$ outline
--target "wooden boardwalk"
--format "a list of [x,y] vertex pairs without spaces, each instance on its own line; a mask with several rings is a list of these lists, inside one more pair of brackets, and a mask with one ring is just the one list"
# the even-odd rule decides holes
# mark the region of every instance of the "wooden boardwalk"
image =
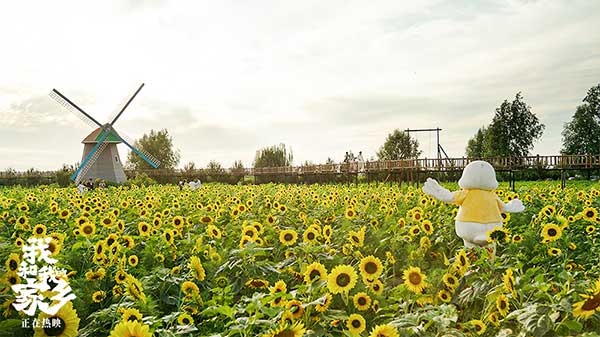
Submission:
[[[281,167],[233,169],[225,169],[217,172],[205,169],[199,169],[191,171],[158,169],[143,171],[149,176],[163,183],[173,183],[185,179],[189,180],[196,179],[235,183],[247,176],[253,176],[257,183],[273,181],[272,182],[312,183],[317,182],[346,182],[358,179],[359,174],[365,176],[370,180],[383,181],[418,182],[429,174],[459,173],[469,163],[478,158],[463,158],[426,159],[428,158],[416,159],[365,162]],[[563,185],[568,171],[576,171],[587,172],[588,177],[593,170],[600,170],[600,155],[553,155],[549,156],[503,157],[483,158],[490,162],[498,172],[507,172],[513,185],[515,178],[515,173],[527,171],[560,171]],[[56,172],[52,171],[44,172],[0,172],[0,185],[22,184],[26,185],[47,184],[55,182]],[[135,175],[135,171],[126,171],[127,176],[131,177]]]

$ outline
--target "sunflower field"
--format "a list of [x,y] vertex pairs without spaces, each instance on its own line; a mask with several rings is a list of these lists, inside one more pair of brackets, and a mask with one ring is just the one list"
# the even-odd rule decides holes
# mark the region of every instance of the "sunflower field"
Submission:
[[[435,201],[413,186],[363,185],[290,185],[272,184],[249,186],[210,184],[194,191],[179,190],[177,186],[115,187],[90,191],[81,196],[76,189],[45,186],[34,188],[0,188],[0,336],[112,336],[258,336],[281,337],[320,336],[597,336],[600,329],[600,186],[587,183],[564,189],[551,182],[520,184],[516,194],[502,187],[495,192],[506,201],[519,197],[527,209],[521,214],[504,214],[504,228],[488,234],[491,246],[467,251],[453,230],[456,206]],[[50,237],[49,249],[76,296],[54,315],[62,324],[51,328],[23,328],[22,321],[27,317],[14,309],[15,294],[10,287],[23,282],[17,273],[23,257],[21,248],[30,237]],[[48,318],[47,314],[39,313],[39,319]]]

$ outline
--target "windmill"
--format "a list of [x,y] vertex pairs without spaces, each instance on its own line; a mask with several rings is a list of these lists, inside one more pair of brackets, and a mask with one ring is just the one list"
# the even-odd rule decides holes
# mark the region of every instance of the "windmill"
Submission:
[[95,119],[66,97],[56,89],[51,90],[50,96],[62,106],[74,114],[95,129],[82,142],[84,146],[82,161],[75,173],[71,176],[71,180],[77,184],[90,178],[94,179],[99,178],[106,180],[117,182],[124,182],[126,178],[118,153],[116,145],[122,142],[138,155],[140,156],[154,168],[158,167],[160,163],[156,158],[143,149],[137,149],[132,145],[134,142],[122,133],[118,133],[113,127],[115,123],[119,118],[144,86],[143,82],[133,95],[123,106],[114,117],[109,119],[110,123],[101,124]]

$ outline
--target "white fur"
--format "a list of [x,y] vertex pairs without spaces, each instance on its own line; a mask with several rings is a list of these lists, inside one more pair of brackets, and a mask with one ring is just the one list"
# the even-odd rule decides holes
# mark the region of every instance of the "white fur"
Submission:
[[453,193],[443,187],[435,180],[429,177],[424,184],[422,189],[424,193],[425,193],[441,201],[449,203],[453,201]]
[[461,188],[466,189],[495,190],[498,186],[498,184],[494,168],[488,162],[482,161],[473,161],[466,166],[458,183]]
[[487,233],[495,228],[498,228],[502,227],[502,222],[496,223],[485,224],[472,222],[465,222],[456,220],[455,223],[455,230],[457,235],[463,239],[466,248],[471,248],[477,246],[484,246],[488,244],[488,238]]
[[518,213],[524,211],[525,208],[522,202],[518,199],[514,199],[509,202],[504,204],[502,208],[503,213],[504,212],[511,213]]

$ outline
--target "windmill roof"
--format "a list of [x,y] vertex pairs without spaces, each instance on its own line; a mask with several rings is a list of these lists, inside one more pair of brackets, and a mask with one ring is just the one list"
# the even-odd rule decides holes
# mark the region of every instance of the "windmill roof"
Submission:
[[[102,128],[99,127],[83,139],[82,143],[86,144],[87,143],[97,143],[100,138],[104,136],[105,132]],[[112,133],[105,139],[105,141],[103,142],[110,143],[121,143],[121,140],[116,136]]]

